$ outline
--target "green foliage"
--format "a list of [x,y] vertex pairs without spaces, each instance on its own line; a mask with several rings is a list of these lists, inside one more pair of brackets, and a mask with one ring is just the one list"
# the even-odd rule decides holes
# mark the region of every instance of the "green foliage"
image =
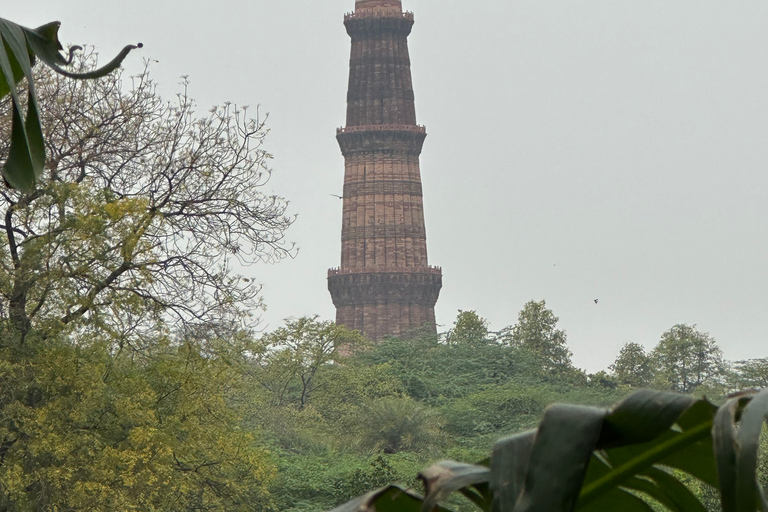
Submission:
[[491,385],[499,385],[511,379],[541,379],[541,369],[535,356],[522,348],[489,342],[481,345],[463,344],[440,344],[429,338],[419,338],[411,340],[391,339],[379,342],[356,358],[362,364],[388,364],[401,383],[404,391],[413,398],[437,405],[451,399],[469,395]]
[[572,369],[570,350],[567,348],[565,332],[557,328],[558,319],[551,310],[546,307],[546,301],[528,301],[518,315],[518,322],[511,329],[511,342],[521,347],[536,355],[539,360],[544,372],[554,377],[558,377]]
[[365,341],[358,332],[330,322],[321,322],[314,316],[285,321],[285,326],[263,336],[255,353],[255,362],[262,370],[254,374],[264,388],[271,393],[274,404],[278,406],[290,404],[301,410],[307,405],[313,393],[318,386],[317,373],[324,365],[341,361],[346,354],[360,349]]
[[615,389],[620,385],[616,378],[602,370],[596,373],[587,375],[587,379],[590,386],[595,387],[599,387],[609,389]]
[[[40,113],[32,71],[37,57],[56,72],[71,78],[97,78],[105,75],[116,69],[131,50],[141,46],[127,45],[114,60],[105,66],[82,74],[69,72],[60,67],[70,65],[73,53],[78,47],[71,48],[67,59],[59,52],[63,49],[58,38],[59,22],[53,22],[34,29],[30,29],[0,18],[0,99],[10,93],[12,100],[12,117],[11,144],[8,155],[2,167],[2,175],[8,186],[31,193],[42,173],[45,163],[45,145],[40,120]],[[17,90],[17,86],[25,78],[27,82],[26,116],[22,114],[24,107]]]
[[663,334],[659,343],[652,353],[653,358],[658,369],[658,381],[660,385],[672,390],[689,394],[704,385],[718,384],[726,372],[721,351],[713,338],[709,334],[698,331],[695,327],[683,324],[677,324]]
[[620,384],[636,388],[647,387],[651,385],[655,376],[655,364],[654,360],[650,355],[646,353],[643,347],[637,343],[629,342],[623,346],[616,360],[609,368],[613,376]]
[[[700,497],[711,498],[711,494],[701,492],[702,487],[719,489],[723,512],[764,510],[765,502],[758,481],[758,450],[761,431],[768,415],[768,389],[755,395],[743,395],[732,398],[719,408],[704,399],[696,399],[688,395],[639,390],[611,409],[566,405],[549,406],[537,429],[500,440],[494,448],[489,462],[473,465],[442,461],[423,471],[420,476],[425,484],[425,498],[399,502],[397,511],[430,510],[454,491],[460,491],[483,511],[512,512],[602,511],[607,510],[638,511],[666,510],[684,512],[709,510]],[[369,494],[340,507],[335,511],[385,509],[390,498],[385,487],[381,492]]]
[[252,433],[241,429],[238,411],[230,405],[226,397],[238,391],[240,378],[229,357],[216,356],[194,344],[157,340],[151,354],[141,355],[127,351],[111,352],[110,343],[93,336],[76,341],[29,334],[23,344],[6,333],[0,375],[3,390],[0,406],[0,511],[21,512],[36,510],[269,510],[272,502],[267,489],[276,472],[273,463]]
[[358,429],[359,435],[359,441],[363,449],[390,454],[406,451],[415,453],[426,452],[434,453],[446,444],[446,439],[442,431],[442,420],[435,411],[409,398],[383,398],[370,403],[366,412],[361,418],[361,424]]
[[448,333],[446,337],[446,343],[449,345],[469,345],[473,346],[483,344],[489,342],[488,324],[487,320],[479,317],[475,311],[459,311],[453,327]]
[[738,361],[733,364],[732,371],[729,372],[727,378],[729,389],[760,389],[768,387],[768,358],[755,359]]
[[273,447],[301,455],[311,457],[325,453],[338,447],[342,442],[342,438],[334,438],[333,433],[333,427],[316,408],[311,405],[299,410],[291,406],[276,406],[267,400],[265,401],[255,401],[254,406],[246,414],[244,424],[248,429],[263,432],[265,437]]
[[490,436],[493,440],[500,434],[533,427],[541,413],[552,399],[552,392],[540,386],[533,386],[511,382],[499,387],[492,387],[450,402],[441,408],[446,421],[446,430],[455,438],[467,441],[477,436],[487,450]]
[[307,512],[328,509],[345,502],[357,495],[372,491],[390,482],[398,482],[408,488],[417,485],[416,474],[425,463],[424,459],[408,454],[385,455],[379,454],[371,456],[332,451],[310,457],[302,456],[293,453],[280,451],[276,457],[279,467],[278,475],[271,489],[275,500],[275,508],[283,512]]
[[[435,394],[433,386],[436,375],[436,369],[433,362],[433,355],[440,346],[435,337],[425,336],[412,339],[403,339],[393,338],[384,340],[375,344],[370,350],[360,353],[357,357],[360,364],[367,365],[390,364],[394,372],[400,380],[404,389],[408,395],[418,399],[425,399]],[[445,372],[444,376],[450,376],[450,372]]]
[[348,446],[356,446],[356,430],[360,424],[365,422],[364,417],[371,403],[377,400],[387,398],[401,398],[404,394],[402,384],[389,363],[369,366],[348,359],[344,365],[328,365],[320,369],[317,376],[318,384],[312,396],[312,402],[339,441]]
[[449,435],[459,443],[468,448],[488,450],[499,436],[534,427],[547,406],[554,402],[563,401],[576,404],[590,404],[607,405],[621,398],[624,394],[619,390],[544,383],[511,381],[501,386],[491,386],[486,389],[446,403],[440,410],[446,422],[444,427]]
[[369,492],[373,490],[387,485],[398,480],[398,476],[389,461],[382,455],[377,455],[370,463],[369,468],[356,468],[352,473],[335,479],[331,484],[332,491],[334,498],[337,503],[342,503],[351,499],[356,496]]

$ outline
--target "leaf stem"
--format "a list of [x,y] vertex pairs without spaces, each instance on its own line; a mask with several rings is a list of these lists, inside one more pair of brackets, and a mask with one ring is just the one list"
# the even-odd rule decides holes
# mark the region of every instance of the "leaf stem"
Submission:
[[580,507],[596,499],[604,492],[619,485],[624,481],[634,476],[639,472],[659,461],[668,455],[693,443],[710,434],[713,422],[710,420],[689,430],[650,449],[639,456],[615,468],[607,474],[599,478],[583,488],[579,496],[578,505]]

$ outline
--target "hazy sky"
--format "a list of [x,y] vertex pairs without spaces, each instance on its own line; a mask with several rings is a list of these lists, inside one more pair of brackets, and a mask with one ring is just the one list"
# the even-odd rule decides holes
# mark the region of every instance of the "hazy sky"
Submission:
[[[439,328],[449,329],[458,309],[474,309],[497,330],[514,322],[525,301],[546,299],[567,332],[575,364],[594,372],[612,363],[622,345],[631,340],[652,349],[662,333],[676,323],[691,323],[715,337],[729,360],[768,356],[768,35],[768,3],[764,0],[538,0],[514,1],[404,0],[404,7],[415,12],[416,24],[409,40],[418,120],[429,132],[421,159],[430,264],[443,266],[443,288],[436,310]],[[93,44],[109,59],[125,44],[142,41],[146,48],[129,56],[128,72],[139,71],[143,57],[159,60],[150,69],[166,98],[175,95],[180,75],[188,75],[202,114],[213,104],[229,101],[270,112],[267,148],[274,156],[271,190],[291,200],[290,210],[300,216],[288,235],[301,248],[296,259],[244,270],[263,284],[268,310],[261,315],[268,330],[277,327],[285,317],[314,314],[333,320],[335,311],[326,287],[326,269],[340,264],[341,201],[328,194],[341,194],[344,162],[335,140],[335,128],[344,123],[349,44],[341,19],[354,8],[354,0],[129,0],[1,0],[3,17],[32,27],[60,19],[63,42]]]

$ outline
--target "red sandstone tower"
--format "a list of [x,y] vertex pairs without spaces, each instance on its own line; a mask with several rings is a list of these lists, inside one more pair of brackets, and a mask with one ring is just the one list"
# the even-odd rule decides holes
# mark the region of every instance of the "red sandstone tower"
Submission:
[[328,285],[337,313],[336,322],[360,331],[370,339],[377,340],[390,335],[397,336],[425,326],[436,332],[434,309],[442,283],[441,269],[428,266],[419,158],[426,135],[425,127],[416,123],[407,38],[414,22],[413,14],[402,10],[401,0],[357,0],[354,12],[346,15],[344,23],[352,42],[347,107],[346,127],[337,129],[337,139],[345,160],[341,268],[329,270]]

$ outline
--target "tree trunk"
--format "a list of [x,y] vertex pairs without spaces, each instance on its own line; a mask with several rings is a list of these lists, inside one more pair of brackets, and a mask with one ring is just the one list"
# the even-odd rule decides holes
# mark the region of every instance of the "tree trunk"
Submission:
[[21,335],[22,342],[31,327],[31,322],[26,311],[27,299],[27,295],[30,287],[29,283],[17,277],[15,280],[12,292],[9,301],[9,318],[13,329]]

